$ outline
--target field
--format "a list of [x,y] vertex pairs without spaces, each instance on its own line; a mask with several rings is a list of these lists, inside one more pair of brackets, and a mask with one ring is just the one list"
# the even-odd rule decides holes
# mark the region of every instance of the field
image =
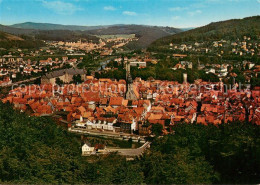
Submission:
[[123,38],[124,39],[135,38],[135,34],[118,34],[114,35],[96,35],[94,36],[98,37],[102,39],[112,39]]

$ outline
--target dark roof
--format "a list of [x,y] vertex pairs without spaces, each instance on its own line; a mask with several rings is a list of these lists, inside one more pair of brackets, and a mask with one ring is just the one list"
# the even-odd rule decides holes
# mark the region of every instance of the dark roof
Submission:
[[68,69],[64,69],[55,71],[48,73],[42,77],[45,78],[49,79],[52,78],[56,78],[60,76],[62,76],[67,73],[67,74],[72,75],[82,75],[86,73],[84,69],[77,69],[72,68]]

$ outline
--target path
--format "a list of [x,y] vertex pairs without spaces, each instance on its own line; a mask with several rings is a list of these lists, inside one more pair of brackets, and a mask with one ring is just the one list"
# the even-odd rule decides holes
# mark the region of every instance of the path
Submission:
[[128,156],[138,156],[142,155],[145,150],[150,147],[151,142],[146,142],[145,144],[140,147],[136,149],[115,149],[109,148],[105,149],[108,150],[106,151],[110,153],[111,152],[118,152],[119,155]]

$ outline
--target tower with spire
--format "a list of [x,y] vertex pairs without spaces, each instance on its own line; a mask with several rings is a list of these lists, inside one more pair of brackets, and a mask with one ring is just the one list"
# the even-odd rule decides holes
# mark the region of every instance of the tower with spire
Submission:
[[126,80],[127,86],[126,97],[124,97],[128,100],[138,100],[137,92],[134,89],[133,82],[130,71],[130,64],[128,61],[126,64]]

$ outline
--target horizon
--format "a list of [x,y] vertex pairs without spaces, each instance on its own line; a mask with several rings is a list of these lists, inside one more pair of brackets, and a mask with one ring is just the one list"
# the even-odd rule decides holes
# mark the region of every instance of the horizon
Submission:
[[177,28],[194,28],[203,26],[211,23],[233,19],[240,19],[259,15],[260,0],[252,0],[248,1],[244,0],[188,0],[163,0],[157,1],[153,0],[147,1],[149,0],[114,0],[108,2],[104,0],[56,0],[52,1],[48,0],[8,0],[0,0],[0,24],[9,26],[15,24],[19,24],[28,22],[37,23],[59,24],[64,25],[92,26],[127,25],[165,26]]
[[[38,24],[50,24],[54,25],[71,26],[75,26],[92,27],[105,26],[109,26],[126,25],[132,25],[143,26],[160,27],[167,27],[176,28],[183,29],[194,28],[198,28],[196,27],[181,27],[183,28],[168,26],[162,26],[154,25],[138,24],[129,24],[121,23],[115,24],[99,25],[84,25],[76,24],[78,25],[74,24],[75,25],[71,24],[61,24],[57,23],[45,22],[34,22],[26,21],[28,22],[13,23],[15,24],[6,25],[2,24],[2,25],[7,26],[11,26],[16,25],[29,23]],[[243,19],[242,17],[241,19]],[[223,21],[225,21],[224,19]]]
[[[47,22],[35,22],[28,21],[24,22],[21,22],[8,25],[3,25],[6,26],[11,26],[16,25],[29,23],[38,24],[50,24],[54,25],[71,26],[80,26],[87,27],[104,26],[109,26],[126,25],[131,25],[144,26],[161,27],[168,27],[180,29],[193,29],[205,26],[212,23],[216,23],[215,22],[211,22],[205,25],[203,25],[196,27],[181,27],[165,26],[154,25],[140,24],[129,24],[121,23],[115,24],[99,25],[83,25],[77,24],[79,25],[73,24],[75,25],[71,24],[63,24]],[[260,15],[252,15],[252,16],[240,18],[229,19],[216,21],[217,22],[222,22],[230,20],[239,20],[239,19],[241,20],[246,18],[260,16]]]

